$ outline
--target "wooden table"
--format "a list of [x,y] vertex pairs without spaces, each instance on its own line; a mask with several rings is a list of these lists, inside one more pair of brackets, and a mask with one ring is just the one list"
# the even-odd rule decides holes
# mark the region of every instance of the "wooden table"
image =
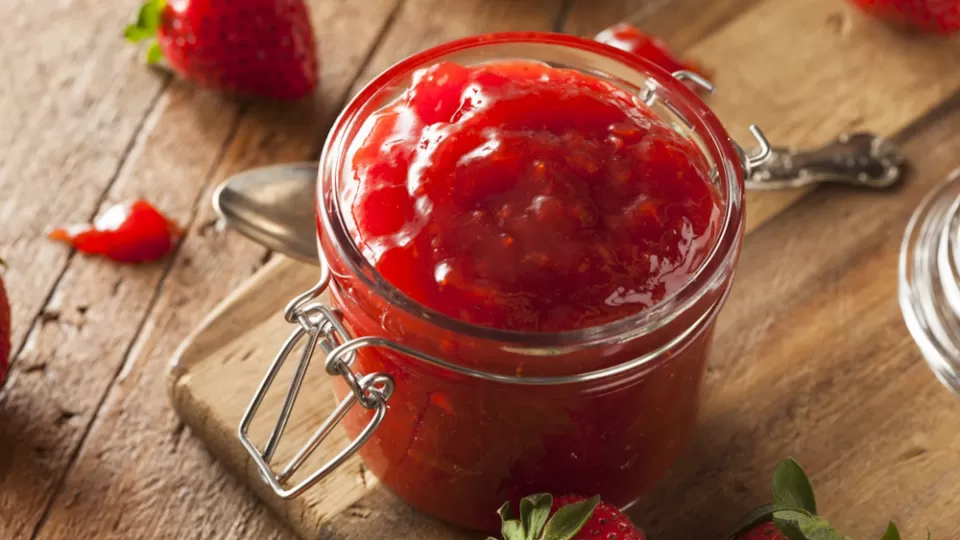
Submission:
[[[0,538],[242,538],[271,539],[291,536],[254,497],[220,467],[172,412],[162,385],[167,362],[181,341],[212,307],[272,257],[265,249],[218,228],[209,201],[212,187],[228,175],[253,166],[315,157],[335,114],[358,87],[389,64],[421,48],[467,34],[508,29],[553,29],[588,35],[624,17],[660,34],[681,50],[726,27],[739,13],[777,0],[311,0],[321,48],[323,85],[315,102],[291,108],[227,99],[144,69],[136,49],[124,45],[119,35],[137,0],[7,0],[2,3],[0,110],[0,253],[11,265],[4,275],[13,301],[14,357],[10,383],[0,396]],[[892,194],[868,195],[840,189],[770,195],[784,211],[774,220],[756,212],[733,297],[721,320],[709,385],[754,389],[739,402],[718,407],[708,395],[705,418],[693,447],[656,492],[639,506],[637,520],[664,539],[690,538],[699,531],[717,534],[736,511],[764,500],[770,471],[780,457],[793,453],[807,466],[834,521],[850,534],[878,536],[885,517],[897,518],[910,538],[918,538],[928,524],[940,538],[956,538],[960,518],[960,467],[947,465],[960,463],[960,406],[930,375],[901,322],[895,294],[897,245],[910,212],[928,188],[948,173],[960,154],[960,102],[950,98],[915,120],[891,124],[916,167],[906,186]],[[107,204],[133,197],[147,197],[187,226],[188,236],[173,256],[159,264],[129,267],[74,254],[43,238],[47,225],[87,221]],[[791,420],[801,416],[816,425],[844,425],[844,437],[828,439],[794,432],[770,418],[757,422],[749,413],[760,404]],[[862,23],[842,2],[817,16],[840,32]],[[890,408],[884,425],[872,425],[847,412],[851,405]],[[791,142],[801,143],[814,128],[789,130]],[[956,76],[930,82],[950,86],[944,96],[955,93]],[[752,435],[733,439],[726,435],[731,424]],[[755,391],[767,378],[776,391]],[[788,376],[771,366],[793,364]],[[724,332],[734,326],[755,328],[749,332]]]

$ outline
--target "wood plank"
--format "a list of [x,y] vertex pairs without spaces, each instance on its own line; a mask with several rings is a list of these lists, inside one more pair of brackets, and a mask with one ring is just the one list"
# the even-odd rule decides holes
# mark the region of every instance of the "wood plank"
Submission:
[[403,3],[396,23],[386,35],[378,53],[364,70],[361,82],[368,81],[391,65],[416,52],[455,39],[478,34],[501,31],[536,30],[549,31],[562,9],[563,0],[548,0],[509,2],[474,0],[460,0],[453,2],[446,0],[408,0]]
[[[0,423],[0,439],[18,439],[25,442],[0,451],[11,453],[1,459],[9,472],[0,476],[0,493],[15,494],[16,507],[28,510],[14,513],[21,522],[13,524],[9,535],[0,533],[1,538],[18,538],[28,535],[39,522],[97,410],[139,328],[140,321],[153,302],[153,293],[167,270],[164,263],[136,267],[115,265],[102,259],[74,256],[33,328],[16,366],[18,374],[6,396],[4,408],[16,421]],[[236,114],[231,107],[210,96],[199,96],[178,83],[164,96],[150,122],[154,132],[138,141],[128,164],[110,191],[105,205],[139,196],[147,197],[182,222],[189,222],[200,190],[230,131]],[[178,160],[169,161],[171,146],[175,146]],[[175,132],[176,141],[161,139]]]
[[[960,88],[960,50],[944,46],[941,39],[910,39],[856,13],[847,3],[828,0],[788,3],[766,0],[692,48],[689,52],[715,68],[714,79],[720,92],[707,101],[729,129],[733,137],[749,148],[748,124],[760,124],[773,144],[805,146],[822,144],[845,132],[865,130],[891,136]],[[762,223],[811,191],[807,189],[776,193],[750,193],[747,199],[748,221]],[[873,69],[876,58],[884,58],[884,70]],[[787,32],[784,28],[805,28],[804,32]]]
[[681,53],[718,30],[756,4],[761,0],[624,0],[609,2],[597,2],[589,0],[575,0],[563,30],[569,33],[590,37],[615,22],[626,21],[636,25],[640,29],[664,39],[674,50]]
[[[631,514],[658,536],[682,538],[722,533],[742,511],[769,498],[768,478],[778,459],[793,454],[809,470],[824,509],[853,537],[878,537],[887,516],[899,519],[905,538],[922,538],[927,525],[936,537],[953,535],[960,520],[960,507],[947,503],[959,499],[954,457],[960,446],[955,425],[960,403],[940,386],[921,358],[901,319],[896,292],[899,245],[908,218],[922,197],[949,173],[960,146],[960,102],[955,100],[930,116],[936,122],[905,141],[905,150],[916,170],[901,190],[884,194],[867,194],[827,188],[811,195],[752,235],[743,252],[735,289],[720,321],[701,428],[691,451],[665,480]],[[688,516],[700,516],[694,524]]]
[[17,293],[12,305],[14,349],[19,348],[69,256],[69,252],[45,240],[43,230],[59,220],[86,221],[95,210],[106,188],[113,180],[144,117],[164,85],[164,80],[138,67],[135,52],[119,45],[117,35],[128,15],[113,2],[79,0],[67,6],[56,0],[7,0],[0,7],[0,15],[6,23],[0,50],[0,117],[4,118],[0,138],[3,155],[0,161],[0,221],[5,224],[0,234],[0,250],[10,266],[3,275],[8,289]]
[[[170,411],[160,386],[165,362],[199,318],[258,265],[264,250],[232,235],[217,235],[210,227],[212,212],[206,204],[208,193],[203,196],[198,217],[144,327],[144,332],[131,351],[117,384],[108,397],[39,535],[40,539],[80,535],[138,534],[156,530],[158,537],[260,537],[268,533],[281,534],[273,522],[261,515],[262,509],[216,467],[210,467],[206,453]],[[219,178],[257,164],[302,159],[315,153],[338,106],[333,106],[364,64],[365,48],[379,30],[377,15],[381,24],[391,15],[392,0],[375,4],[352,1],[313,2],[316,28],[320,29],[326,98],[315,109],[282,111],[256,106],[245,115],[234,141],[213,178]],[[427,2],[407,2],[370,66],[385,66],[406,54],[404,47],[421,48],[410,39],[449,39],[456,36],[447,32],[471,31],[453,27],[442,28],[444,20],[472,20],[476,31],[524,25],[539,13],[545,20],[554,15],[531,6],[487,9],[480,1],[447,6]],[[84,517],[95,511],[103,517],[93,524]],[[372,67],[360,77],[361,82],[380,68]],[[110,506],[106,501],[124,500],[123,506]],[[170,498],[174,489],[182,496]]]
[[[54,319],[53,310],[41,312],[71,257],[69,250],[45,240],[44,228],[61,221],[85,221],[93,214],[127,158],[136,133],[167,82],[139,66],[136,51],[123,47],[118,38],[128,13],[113,2],[79,0],[69,3],[47,0],[9,0],[0,5],[0,16],[5,22],[0,48],[0,117],[4,118],[0,132],[0,223],[0,253],[9,264],[3,276],[11,296],[14,355],[26,343],[25,354],[14,358],[7,389],[0,394],[0,440],[21,442],[0,447],[0,531],[0,538],[27,538],[41,515],[99,397],[96,392],[87,397],[62,391],[63,385],[85,383],[76,367],[69,377],[60,369],[77,357],[36,360],[34,354],[40,325],[55,333],[62,325],[67,335],[82,334],[77,341],[89,340],[91,328],[81,332],[66,321],[84,318],[76,313],[65,313],[62,324]],[[192,165],[188,163],[176,168],[183,171]],[[137,307],[123,305],[122,312]],[[149,282],[152,270],[143,279]]]
[[[315,102],[293,107],[245,104],[177,83],[159,104],[127,166],[108,196],[110,200],[144,195],[189,225],[199,203],[207,210],[212,167],[224,157],[224,144],[233,141],[218,176],[256,164],[301,159],[315,152],[322,134],[379,31],[376,18],[367,15],[361,28],[324,24],[345,17],[360,22],[358,5],[327,2],[313,13],[318,28],[327,28],[328,40],[321,44],[321,55],[343,61],[324,63],[323,86]],[[27,370],[49,382],[44,392],[33,382],[21,381],[12,392],[23,395],[19,409],[31,408],[29,430],[40,452],[58,452],[59,460],[46,466],[17,467],[33,477],[42,474],[46,484],[31,482],[47,490],[62,478],[106,392],[128,357],[142,322],[153,303],[168,266],[125,268],[94,260],[78,259],[67,271],[47,311],[61,313],[68,324],[42,325],[31,340]],[[114,474],[122,474],[126,467],[101,463],[102,455],[94,455],[94,462],[71,467],[78,485],[67,484],[40,531],[40,537],[88,536],[90,510],[63,512],[63,507],[78,509],[89,503],[111,519],[97,521],[100,533],[138,535],[150,529],[167,538],[166,527],[136,523],[131,526],[119,518],[138,505],[153,509],[153,514],[137,516],[161,523],[172,506],[156,504],[174,490],[168,482],[153,482],[148,489],[136,489],[137,497],[115,498],[105,484],[104,465]],[[177,262],[185,269],[177,277],[200,289],[191,291],[200,301],[194,311],[198,317],[230,289],[257,269],[265,255],[264,250],[232,236],[226,240],[213,229],[209,209],[190,228],[191,237]],[[204,533],[220,538],[223,530],[239,536],[264,530],[263,510],[241,496],[230,503],[229,518]],[[172,470],[180,457],[169,448],[179,449],[182,430],[173,423],[158,442],[168,454],[167,464]],[[184,537],[195,535],[190,526],[204,532],[203,513],[213,509],[194,506],[195,521],[175,520]],[[207,494],[235,488],[231,480],[208,476]],[[132,434],[124,444],[112,449],[124,464],[138,435]],[[206,461],[201,450],[186,448],[189,464],[201,467]],[[389,15],[394,0],[386,0],[379,11],[381,24]],[[28,518],[35,521],[47,505],[44,500]],[[219,289],[213,286],[205,296],[209,276],[216,276]],[[175,498],[172,508],[189,506],[191,501]],[[75,337],[75,327],[86,328],[85,339]],[[247,113],[238,129],[236,123],[242,109]],[[191,260],[204,260],[208,266],[192,265]],[[207,504],[217,504],[217,497],[207,497]],[[165,463],[154,462],[160,474]],[[43,408],[32,402],[42,397]]]

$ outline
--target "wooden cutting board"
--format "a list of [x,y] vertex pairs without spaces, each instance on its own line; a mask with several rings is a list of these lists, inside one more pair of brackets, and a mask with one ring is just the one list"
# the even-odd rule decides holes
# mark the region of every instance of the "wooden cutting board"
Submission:
[[[774,143],[817,145],[851,130],[871,130],[897,137],[914,166],[904,186],[883,194],[837,188],[779,193],[751,193],[748,197],[748,232],[735,289],[719,323],[700,428],[691,449],[656,490],[635,507],[633,519],[664,539],[719,535],[745,509],[765,501],[769,474],[779,458],[792,453],[808,468],[820,495],[821,505],[848,534],[877,537],[890,516],[915,538],[929,525],[937,538],[960,538],[960,406],[930,374],[902,324],[896,298],[897,250],[905,222],[923,194],[949,171],[960,152],[960,118],[953,95],[960,89],[960,47],[957,42],[905,37],[855,17],[835,0],[764,1],[737,15],[720,30],[695,43],[689,52],[713,68],[720,91],[708,101],[738,140],[748,147],[747,125],[758,123]],[[170,370],[169,390],[175,408],[199,439],[304,538],[426,540],[478,538],[419,515],[389,495],[355,457],[300,499],[281,501],[268,492],[235,435],[239,421],[269,362],[292,328],[280,316],[287,301],[313,284],[317,269],[278,257],[216,309],[179,350]],[[328,379],[316,362],[307,379],[276,461],[288,459],[333,407]],[[269,394],[250,433],[261,442],[275,418],[290,374],[288,369]],[[306,467],[325,460],[346,442],[340,433]]]

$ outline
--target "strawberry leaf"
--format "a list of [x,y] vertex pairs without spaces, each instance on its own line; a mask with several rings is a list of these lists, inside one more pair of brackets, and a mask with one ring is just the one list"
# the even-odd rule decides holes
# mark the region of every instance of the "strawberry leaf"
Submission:
[[124,38],[129,41],[134,43],[138,43],[146,39],[152,38],[155,34],[148,29],[133,24],[129,24],[126,28],[124,34]]
[[501,518],[502,522],[501,532],[504,540],[525,540],[525,536],[521,522],[513,517],[512,510],[509,502],[505,502],[497,512]]
[[590,518],[600,501],[600,496],[595,496],[589,499],[560,508],[546,524],[542,540],[569,540],[576,536]]
[[523,498],[520,503],[520,520],[526,535],[526,540],[538,540],[545,524],[549,516],[553,500],[551,494],[536,494]]
[[156,64],[162,59],[163,55],[162,51],[158,42],[153,42],[148,49],[146,55],[146,59],[148,64]]
[[774,503],[777,508],[786,509],[802,509],[814,515],[816,514],[816,503],[812,487],[806,475],[798,463],[789,457],[782,461],[776,470],[772,481]]
[[124,33],[124,37],[129,41],[136,43],[141,41],[155,37],[156,33],[160,26],[161,15],[166,6],[166,0],[146,0],[141,6],[137,14],[136,20],[127,26]]
[[[881,540],[901,540],[901,537],[897,528],[895,524],[891,521],[888,526]],[[929,539],[929,533],[928,536]]]

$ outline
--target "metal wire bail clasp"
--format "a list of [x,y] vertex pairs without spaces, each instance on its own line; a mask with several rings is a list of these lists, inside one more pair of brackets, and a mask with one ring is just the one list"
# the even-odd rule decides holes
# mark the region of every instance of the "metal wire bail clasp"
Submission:
[[[321,261],[321,278],[314,287],[292,300],[285,310],[285,320],[297,325],[274,359],[242,418],[238,431],[239,439],[256,464],[262,476],[277,496],[286,499],[297,497],[329,474],[337,467],[352,456],[374,433],[385,417],[388,401],[394,390],[394,380],[390,375],[382,373],[363,375],[352,370],[357,347],[351,347],[353,340],[341,322],[339,313],[316,300],[327,287],[330,280],[330,268]],[[325,370],[329,375],[342,377],[351,391],[340,403],[297,453],[277,474],[270,465],[282,437],[314,352],[318,346],[326,355]],[[316,471],[295,486],[287,487],[290,479],[351,409],[358,403],[366,409],[375,411],[373,417],[357,438]],[[284,363],[305,337],[306,341],[276,423],[262,451],[256,445],[248,435],[250,424]]]

